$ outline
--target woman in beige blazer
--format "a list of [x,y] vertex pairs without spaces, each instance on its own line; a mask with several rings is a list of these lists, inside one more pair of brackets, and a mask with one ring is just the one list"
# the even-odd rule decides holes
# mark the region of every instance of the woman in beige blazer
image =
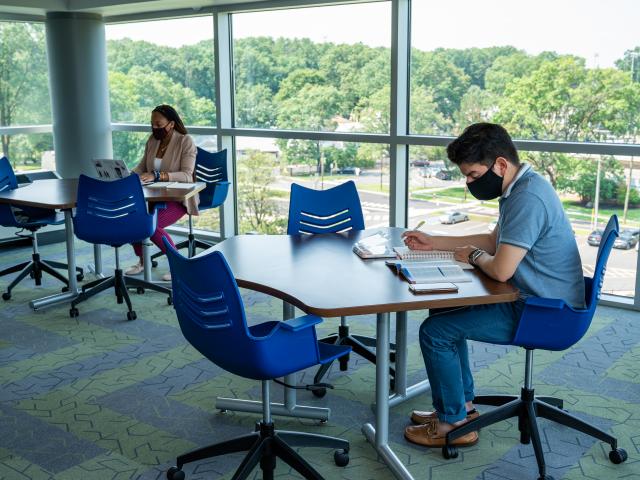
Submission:
[[[183,123],[175,109],[168,105],[159,105],[152,110],[151,119],[152,133],[146,143],[144,155],[139,164],[132,170],[140,176],[142,182],[172,181],[192,183],[196,180],[194,175],[196,154],[196,147],[192,138],[188,135]],[[196,194],[184,203],[174,202],[167,202],[166,208],[158,211],[156,232],[151,236],[152,242],[164,252],[165,248],[161,238],[166,237],[173,246],[173,241],[164,228],[175,223],[188,212],[193,215],[198,215],[198,198]],[[124,273],[129,275],[137,274],[143,271],[142,260],[142,244],[133,244],[134,250],[140,261]],[[170,281],[170,274],[165,274],[162,279]]]

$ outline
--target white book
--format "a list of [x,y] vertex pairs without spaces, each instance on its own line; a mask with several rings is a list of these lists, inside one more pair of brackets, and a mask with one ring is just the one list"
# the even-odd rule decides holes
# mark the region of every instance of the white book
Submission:
[[183,189],[187,190],[192,188],[196,185],[193,183],[171,182],[155,182],[146,186],[149,188],[156,188],[179,189]]
[[145,185],[149,188],[166,188],[174,182],[155,182],[147,185]]

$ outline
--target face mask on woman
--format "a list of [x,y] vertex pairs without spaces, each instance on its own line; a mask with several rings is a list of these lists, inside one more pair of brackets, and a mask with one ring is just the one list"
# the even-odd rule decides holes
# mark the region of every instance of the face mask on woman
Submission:
[[473,181],[474,182],[467,183],[467,188],[472,195],[479,200],[491,200],[496,198],[502,194],[502,189],[503,177],[499,176],[493,170],[494,162],[484,174]]
[[166,129],[166,128],[168,124],[163,127],[153,128],[152,126],[152,133],[154,138],[158,140],[162,140],[163,139],[167,136],[169,132]]

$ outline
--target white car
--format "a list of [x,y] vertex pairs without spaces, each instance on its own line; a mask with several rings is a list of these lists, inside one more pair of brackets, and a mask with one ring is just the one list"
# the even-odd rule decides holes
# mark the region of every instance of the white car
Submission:
[[469,219],[468,215],[464,213],[460,212],[451,212],[451,213],[444,215],[440,217],[440,222],[443,224],[453,224],[461,222],[468,221]]

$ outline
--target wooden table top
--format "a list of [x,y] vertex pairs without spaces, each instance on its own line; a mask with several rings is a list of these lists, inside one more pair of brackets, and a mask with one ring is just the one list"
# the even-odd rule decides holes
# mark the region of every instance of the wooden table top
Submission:
[[[77,194],[78,178],[73,179],[53,179],[37,180],[26,186],[9,191],[0,193],[0,203],[8,203],[16,205],[54,209],[70,209],[75,207]],[[198,182],[190,189],[153,188],[143,187],[145,198],[149,203],[172,201],[183,201],[193,196],[207,186],[203,182]]]
[[284,300],[309,313],[325,317],[331,317],[416,310],[446,307],[511,302],[518,298],[518,290],[509,284],[495,281],[477,270],[469,271],[473,278],[472,283],[458,283],[458,293],[424,294],[412,294],[408,288],[408,283],[393,273],[383,260],[363,260],[352,252],[352,246],[358,239],[382,230],[389,231],[394,246],[402,245],[401,234],[405,229],[393,228],[379,228],[345,234],[334,234],[307,236],[267,235],[243,235],[230,238],[209,249],[222,252],[230,265],[239,286],[262,292]]

